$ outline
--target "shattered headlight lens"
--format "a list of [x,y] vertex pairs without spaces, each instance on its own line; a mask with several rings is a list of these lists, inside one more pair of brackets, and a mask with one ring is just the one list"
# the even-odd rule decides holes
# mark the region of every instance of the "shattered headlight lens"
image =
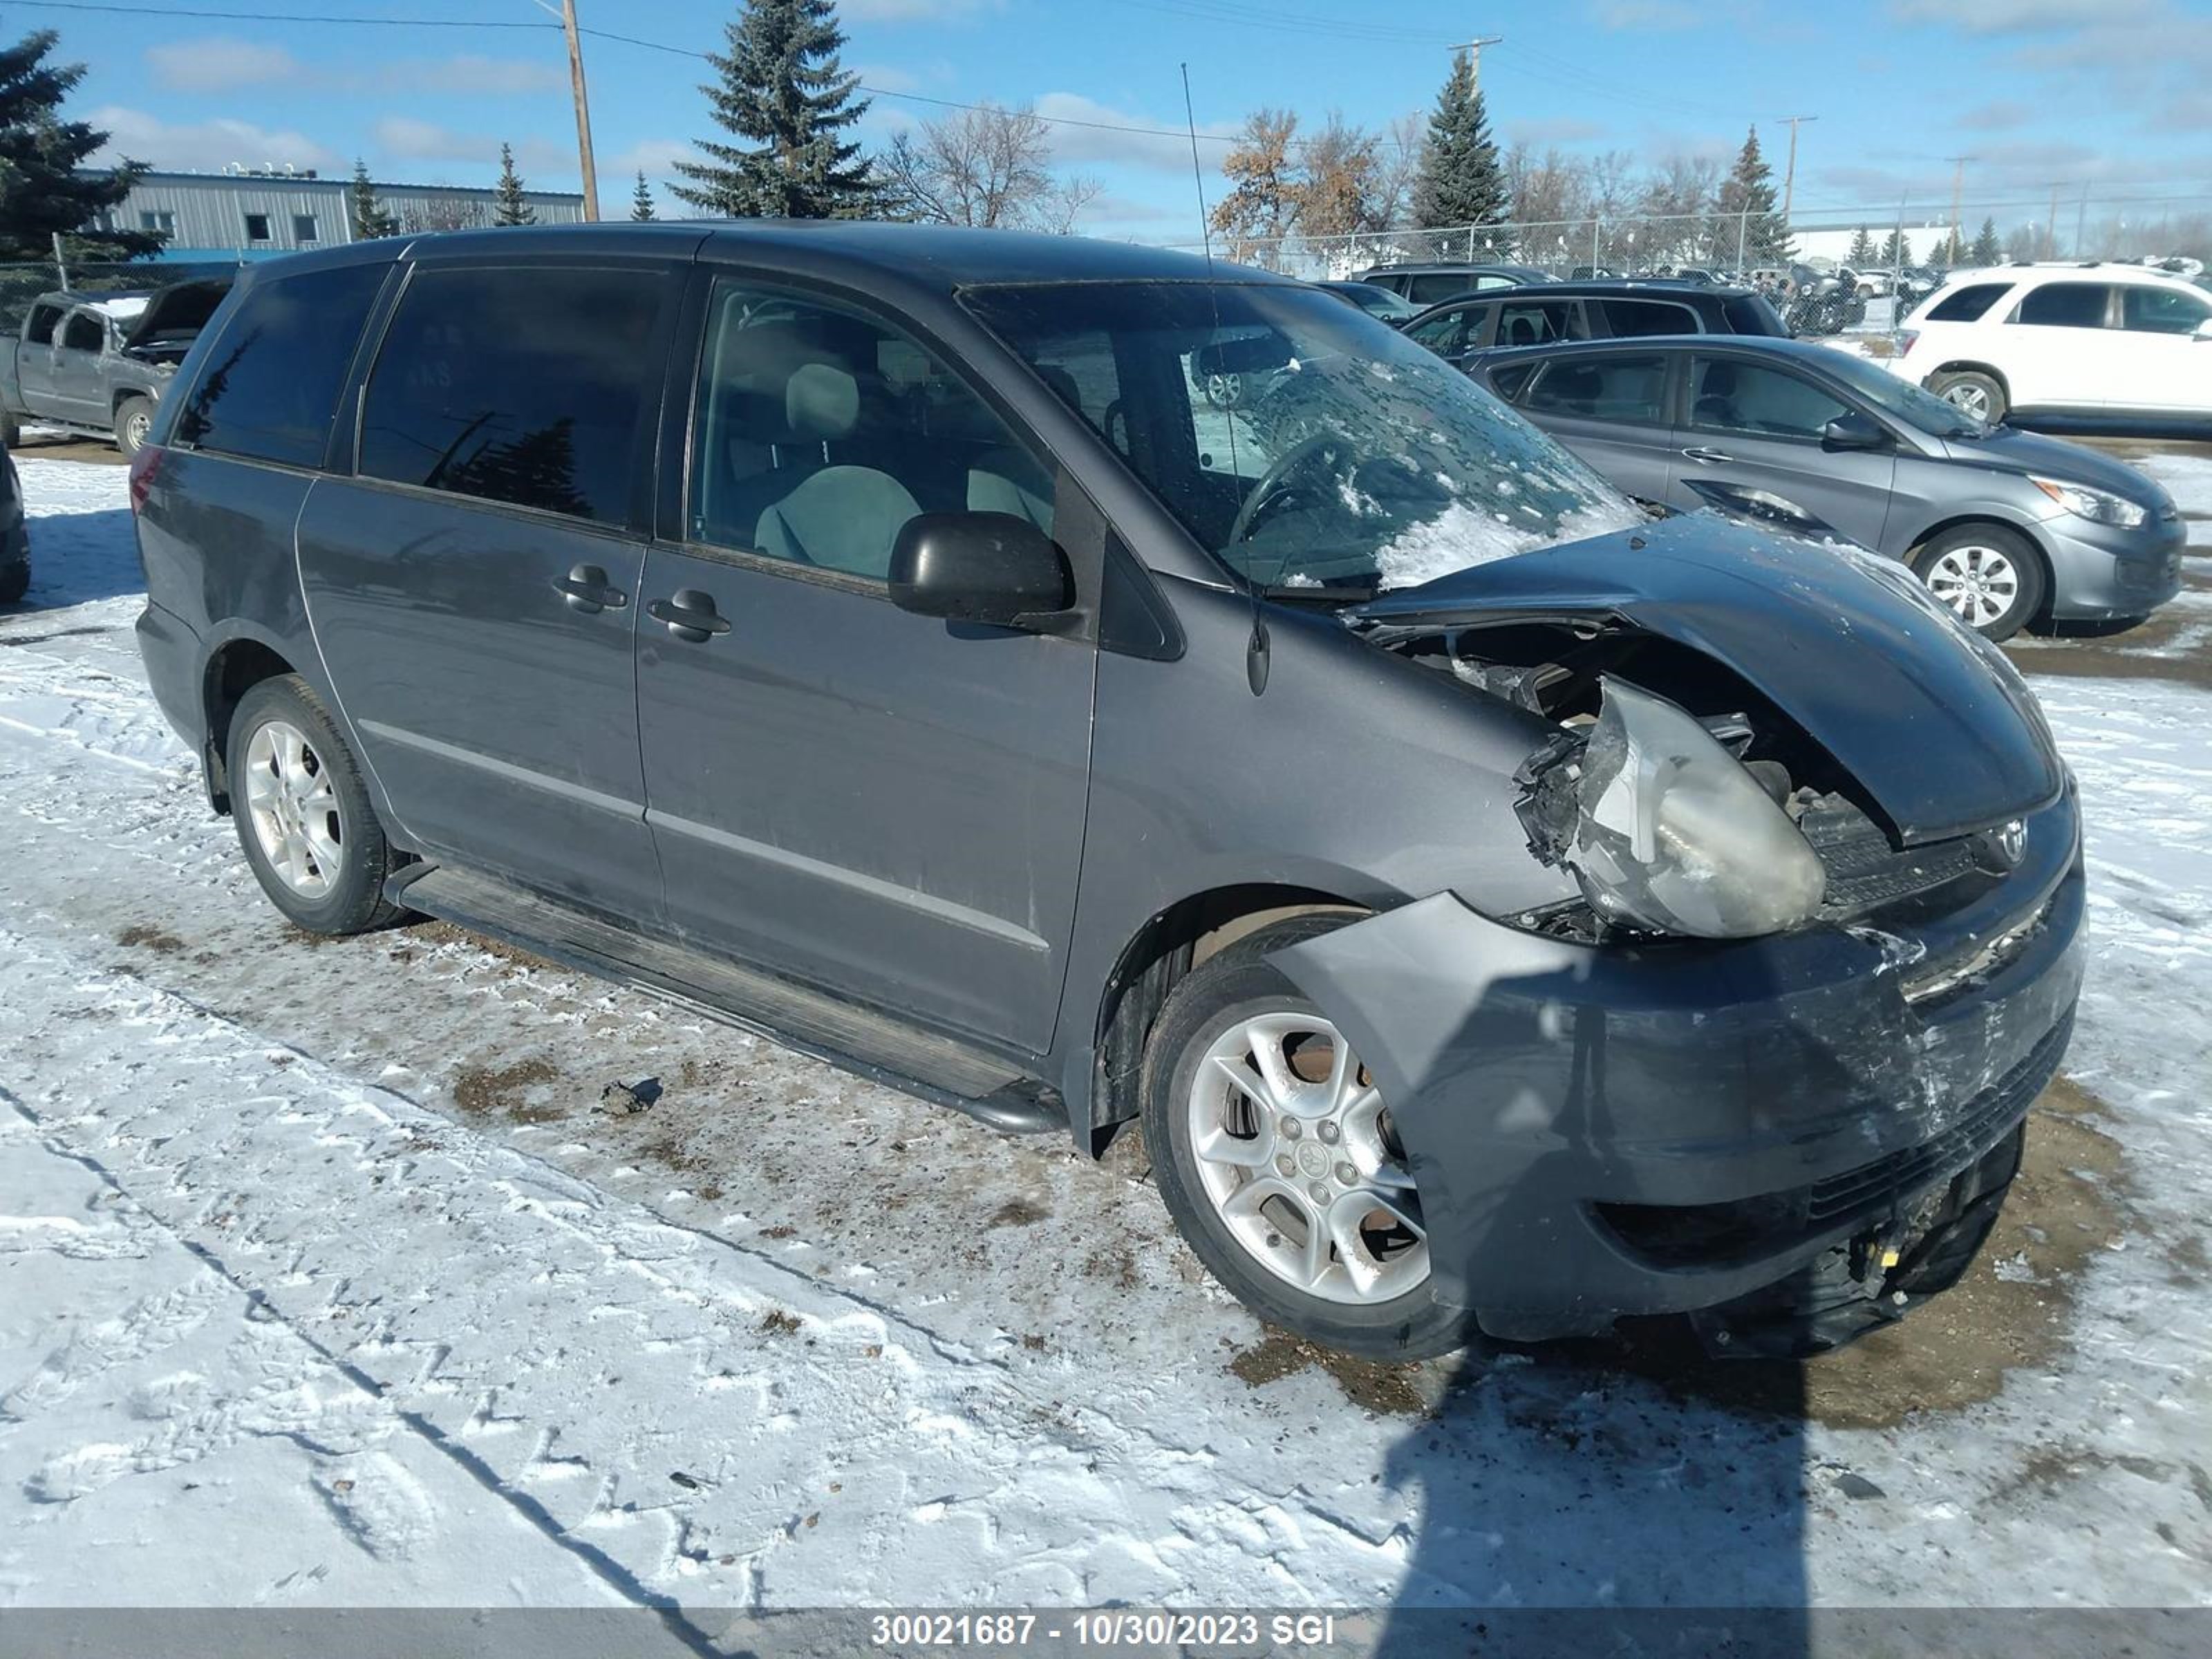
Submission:
[[2094,523],[2124,528],[2140,527],[2146,520],[2149,511],[2144,506],[2112,493],[2065,481],[2034,476],[2030,480],[2044,493],[2069,514]]
[[1793,822],[1753,776],[1698,720],[1672,702],[1607,676],[1598,718],[1586,742],[1577,790],[1576,828],[1565,857],[1594,908],[1609,920],[1674,934],[1717,939],[1754,937],[1783,930],[1811,918],[1825,896],[1825,867]]

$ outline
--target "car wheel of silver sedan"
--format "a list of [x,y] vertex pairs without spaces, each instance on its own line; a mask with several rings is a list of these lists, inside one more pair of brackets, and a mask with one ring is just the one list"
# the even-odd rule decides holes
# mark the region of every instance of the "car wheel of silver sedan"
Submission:
[[385,925],[403,913],[384,897],[384,883],[400,859],[384,836],[354,757],[319,697],[297,677],[287,676],[258,683],[242,696],[232,717],[225,765],[231,809],[248,863],[271,902],[299,927],[316,933],[344,934]]
[[1994,641],[2010,638],[2036,614],[2043,604],[2045,586],[2040,558],[2016,533],[1998,526],[1966,526],[1936,538],[1915,554],[1911,565],[1934,596],[1954,611],[1964,623]]
[[1465,1313],[1441,1305],[1431,1293],[1431,1260],[1418,1183],[1381,1088],[1342,1032],[1265,959],[1274,951],[1346,922],[1343,915],[1299,917],[1261,929],[1200,965],[1179,984],[1157,1022],[1146,1052],[1144,1128],[1159,1188],[1186,1239],[1216,1277],[1263,1319],[1325,1346],[1386,1358],[1419,1358],[1463,1346],[1472,1328]]

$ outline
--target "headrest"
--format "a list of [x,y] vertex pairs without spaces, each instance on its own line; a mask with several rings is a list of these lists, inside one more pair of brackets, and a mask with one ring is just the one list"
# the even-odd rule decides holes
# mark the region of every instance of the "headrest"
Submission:
[[1061,365],[1041,365],[1036,371],[1039,377],[1054,394],[1072,410],[1080,413],[1082,407],[1081,399],[1077,383],[1072,373]]
[[1725,362],[1717,361],[1708,363],[1699,392],[1700,398],[1727,397],[1733,396],[1737,391],[1737,380],[1734,365]]
[[853,374],[823,363],[808,363],[794,370],[787,383],[785,397],[787,422],[797,439],[814,441],[840,440],[851,433],[859,415],[859,389]]

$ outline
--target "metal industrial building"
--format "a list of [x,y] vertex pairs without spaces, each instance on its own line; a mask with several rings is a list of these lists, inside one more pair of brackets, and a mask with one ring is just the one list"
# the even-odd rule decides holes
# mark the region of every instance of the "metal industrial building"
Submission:
[[[350,179],[287,170],[238,168],[218,173],[149,171],[137,179],[122,204],[100,216],[99,228],[158,231],[167,239],[159,259],[198,264],[249,259],[351,242]],[[405,233],[468,228],[492,224],[496,194],[492,189],[439,185],[375,183],[377,201]],[[576,222],[581,219],[581,195],[531,191],[524,198],[540,223]]]

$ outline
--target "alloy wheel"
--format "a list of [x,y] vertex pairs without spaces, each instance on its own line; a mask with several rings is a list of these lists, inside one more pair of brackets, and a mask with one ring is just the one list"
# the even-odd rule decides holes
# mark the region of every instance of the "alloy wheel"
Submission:
[[2021,574],[2011,556],[1992,546],[1970,544],[1947,550],[1929,565],[1925,579],[1929,590],[1971,626],[1983,629],[1996,623],[2014,605],[2021,589]]
[[1986,387],[1971,381],[1960,381],[1946,387],[1941,394],[1943,399],[1963,412],[1984,423],[1988,422],[1990,411],[1990,399]]
[[270,867],[292,891],[309,900],[324,897],[338,878],[343,868],[343,830],[337,796],[325,765],[303,732],[286,720],[271,720],[255,729],[248,744],[245,770],[246,803],[258,847]]
[[1230,1025],[1208,1046],[1195,1071],[1187,1103],[1191,1146],[1206,1195],[1237,1245],[1272,1274],[1311,1296],[1340,1304],[1373,1304],[1399,1297],[1426,1280],[1431,1267],[1419,1196],[1381,1096],[1370,1074],[1332,1023],[1308,1012],[1277,1012],[1249,1017]]

